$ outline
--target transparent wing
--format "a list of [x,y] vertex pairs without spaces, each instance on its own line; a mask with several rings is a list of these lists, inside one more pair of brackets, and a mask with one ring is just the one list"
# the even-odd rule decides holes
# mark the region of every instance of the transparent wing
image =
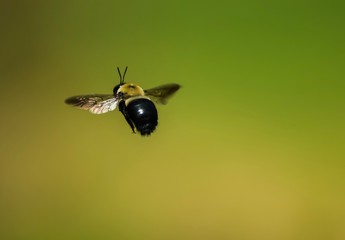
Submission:
[[118,103],[118,99],[113,95],[101,94],[96,94],[94,95],[88,95],[74,96],[66,99],[65,102],[66,104],[80,109],[87,110],[94,114],[101,114],[106,113],[115,109],[116,109]]
[[150,89],[145,90],[145,95],[146,95],[152,99],[154,101],[161,104],[166,104],[169,98],[173,96],[180,88],[181,86],[178,84],[173,83],[171,84],[167,84],[163,85]]

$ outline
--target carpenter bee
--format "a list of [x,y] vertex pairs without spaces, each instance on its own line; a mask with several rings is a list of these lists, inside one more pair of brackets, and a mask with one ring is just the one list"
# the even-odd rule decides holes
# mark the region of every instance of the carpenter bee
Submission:
[[180,85],[175,83],[163,85],[153,88],[145,90],[136,84],[130,83],[125,83],[124,80],[128,67],[126,67],[122,77],[122,75],[118,66],[117,68],[120,78],[120,84],[116,85],[113,90],[113,94],[98,94],[74,96],[66,99],[64,103],[80,109],[87,110],[94,114],[103,114],[115,110],[117,106],[120,112],[122,113],[134,134],[137,130],[143,136],[148,136],[155,130],[158,123],[158,113],[156,108],[154,102],[161,104],[166,104],[168,99],[180,88]]

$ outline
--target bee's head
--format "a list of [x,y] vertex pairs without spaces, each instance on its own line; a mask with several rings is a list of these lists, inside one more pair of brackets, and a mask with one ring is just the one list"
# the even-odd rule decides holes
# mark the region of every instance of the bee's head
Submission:
[[116,94],[117,94],[117,93],[119,89],[123,84],[119,83],[121,84],[116,85],[113,90],[113,93]]
[[125,84],[124,81],[124,80],[128,67],[126,66],[123,76],[122,75],[120,70],[118,66],[117,68],[120,78],[120,84],[116,85],[113,90],[113,93],[116,94],[117,94],[118,91],[120,87],[121,86]]

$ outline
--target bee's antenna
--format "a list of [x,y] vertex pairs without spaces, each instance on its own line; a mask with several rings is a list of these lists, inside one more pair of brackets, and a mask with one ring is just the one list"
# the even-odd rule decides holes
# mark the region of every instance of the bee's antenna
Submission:
[[120,84],[123,83],[122,78],[122,77],[119,67],[117,67],[118,73],[120,77]]
[[129,66],[126,66],[123,76],[123,83],[125,78],[125,77],[128,67]]
[[121,72],[118,66],[117,68],[120,78],[120,84],[123,84],[124,83],[124,79],[128,68],[128,66],[126,66],[123,76],[122,77]]

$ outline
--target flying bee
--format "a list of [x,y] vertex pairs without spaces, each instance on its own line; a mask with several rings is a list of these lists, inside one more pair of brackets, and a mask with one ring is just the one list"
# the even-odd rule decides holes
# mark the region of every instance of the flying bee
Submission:
[[136,84],[130,83],[125,83],[124,80],[128,67],[126,67],[122,77],[122,75],[118,66],[117,68],[120,78],[120,84],[116,85],[113,90],[113,94],[98,94],[74,96],[66,99],[64,103],[80,109],[87,110],[94,114],[103,114],[114,110],[118,107],[120,112],[122,113],[134,134],[137,130],[143,136],[148,136],[155,130],[158,123],[158,113],[154,102],[161,104],[166,104],[168,99],[180,88],[180,85],[175,83],[162,85],[157,87],[145,90]]

